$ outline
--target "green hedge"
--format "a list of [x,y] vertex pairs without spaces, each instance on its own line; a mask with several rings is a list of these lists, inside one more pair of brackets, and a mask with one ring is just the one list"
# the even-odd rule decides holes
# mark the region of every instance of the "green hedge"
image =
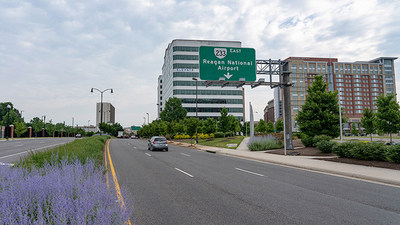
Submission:
[[387,161],[391,162],[400,163],[400,145],[389,146],[379,143],[366,143],[350,141],[351,142],[338,143],[332,147],[332,152],[336,154],[340,157],[357,159],[364,160],[370,160]]

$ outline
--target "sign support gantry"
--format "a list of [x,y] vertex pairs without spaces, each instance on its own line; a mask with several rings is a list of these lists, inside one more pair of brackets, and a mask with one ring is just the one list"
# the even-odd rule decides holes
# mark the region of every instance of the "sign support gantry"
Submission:
[[205,81],[206,86],[215,85],[220,85],[223,87],[229,85],[234,85],[237,87],[241,87],[245,85],[249,85],[253,88],[260,86],[271,86],[271,88],[279,88],[282,90],[283,112],[284,132],[285,154],[286,156],[286,149],[293,150],[292,131],[291,113],[290,88],[291,84],[289,78],[290,73],[287,61],[275,60],[270,59],[268,60],[256,60],[256,74],[266,77],[261,77],[256,81],[246,81],[245,78],[241,78],[237,81],[232,81],[226,80],[226,77],[220,77],[219,80],[209,80]]

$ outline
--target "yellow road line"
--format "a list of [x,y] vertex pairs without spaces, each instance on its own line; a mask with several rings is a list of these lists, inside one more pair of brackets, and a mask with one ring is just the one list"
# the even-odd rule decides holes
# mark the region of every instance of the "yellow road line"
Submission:
[[[124,201],[121,193],[120,188],[116,175],[113,165],[111,157],[109,152],[109,148],[110,138],[107,142],[107,147],[106,145],[107,150],[107,154],[109,161],[109,165],[113,178],[118,199],[121,204],[121,208],[124,210],[126,210]],[[129,218],[127,222],[126,220],[126,224],[131,225],[130,219]]]

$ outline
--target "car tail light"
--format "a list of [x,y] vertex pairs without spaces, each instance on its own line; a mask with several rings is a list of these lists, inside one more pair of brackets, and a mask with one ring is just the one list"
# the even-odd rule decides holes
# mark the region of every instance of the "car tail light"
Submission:
[[168,140],[166,140],[166,144],[168,144]]
[[154,139],[153,144],[155,144],[155,140]]

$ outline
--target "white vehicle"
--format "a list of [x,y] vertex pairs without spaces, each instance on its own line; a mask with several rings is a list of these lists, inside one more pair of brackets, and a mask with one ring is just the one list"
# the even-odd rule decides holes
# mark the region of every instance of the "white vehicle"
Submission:
[[123,138],[123,134],[124,136],[123,131],[118,131],[117,139],[118,138]]

